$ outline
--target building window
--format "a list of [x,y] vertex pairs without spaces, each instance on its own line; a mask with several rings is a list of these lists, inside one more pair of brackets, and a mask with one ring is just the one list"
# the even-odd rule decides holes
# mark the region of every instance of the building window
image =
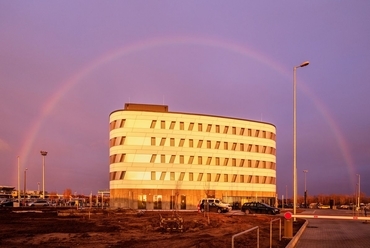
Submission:
[[224,142],[224,150],[228,150],[228,142]]
[[175,139],[174,138],[170,138],[170,146],[175,146]]
[[258,160],[256,161],[255,162],[255,168],[259,168],[259,162],[261,161]]
[[255,145],[255,149],[258,154],[259,152],[259,145]]
[[184,164],[184,155],[180,155],[180,164]]
[[175,157],[175,155],[171,155],[170,159],[170,163],[174,163],[176,155]]
[[202,181],[203,173],[199,173],[198,176],[197,181]]
[[165,144],[166,138],[161,138],[160,145],[160,146],[164,146]]
[[240,165],[238,166],[243,167],[244,166],[245,160],[246,159],[241,159],[240,161]]
[[163,153],[161,156],[161,163],[165,163],[165,155]]
[[184,130],[184,122],[180,122],[180,130]]
[[259,137],[259,134],[260,130],[256,130],[255,133],[255,137]]
[[232,134],[234,134],[235,136],[236,132],[236,127],[232,127]]
[[189,147],[193,147],[193,139],[189,139]]
[[224,182],[228,182],[228,174],[224,174]]
[[240,143],[240,151],[244,151],[244,143]]
[[252,161],[250,160],[248,160],[248,167],[252,167]]
[[263,138],[266,138],[267,137],[266,132],[267,131],[263,131],[262,134]]
[[240,135],[244,135],[245,128],[241,128],[240,131]]
[[238,175],[234,174],[233,173],[232,182],[236,182],[237,176]]
[[224,129],[223,133],[225,134],[229,133],[228,132],[229,127],[227,126],[225,126]]
[[215,182],[219,182],[220,176],[222,174],[216,174],[215,181]]
[[121,171],[121,173],[119,177],[119,180],[124,180],[125,175],[126,171]]
[[188,131],[192,131],[194,126],[194,123],[190,123],[189,126]]
[[146,195],[138,195],[138,209],[146,209],[146,202],[147,200]]
[[156,120],[152,120],[150,128],[154,129],[157,121]]
[[219,149],[220,143],[220,141],[217,141],[215,145],[215,149]]
[[156,158],[156,154],[152,154],[151,158],[150,163],[154,163]]
[[265,146],[263,146],[262,151],[262,153],[266,153],[267,147]]
[[162,209],[162,195],[154,195],[153,198],[154,209]]
[[252,148],[252,144],[249,144],[248,147],[248,152],[251,152]]
[[240,183],[244,183],[244,175],[240,175]]
[[250,129],[248,129],[248,136],[252,136],[252,130]]
[[216,157],[216,165],[220,165],[220,158],[218,157]]
[[202,156],[198,156],[198,164],[201,165],[202,165]]
[[192,164],[194,159],[194,156],[190,156],[188,162],[188,164]]
[[210,149],[211,149],[211,141],[209,140],[207,140],[207,148]]
[[185,174],[185,172],[181,172],[179,177],[179,181],[183,181]]
[[156,145],[156,138],[155,137],[151,137],[151,145],[154,146]]
[[161,173],[160,180],[163,180],[161,181],[165,180],[166,172],[164,171],[162,172]]
[[173,181],[175,180],[175,172],[170,172],[170,180]]
[[234,158],[232,158],[232,166],[236,166],[236,159]]
[[161,122],[161,129],[165,129],[165,121],[163,119]]
[[209,165],[211,164],[212,157],[208,157],[207,160],[206,164]]
[[198,131],[202,131],[202,123],[198,123]]
[[170,128],[170,129],[174,129],[175,123],[175,121],[171,121]]
[[189,172],[189,181],[193,181],[193,172]]
[[233,143],[232,147],[232,151],[233,149],[235,152],[237,144],[238,143]]
[[218,125],[216,125],[216,133],[220,133],[220,126]]
[[199,140],[198,143],[197,148],[202,148],[202,146],[203,140]]
[[248,183],[252,183],[252,179],[253,177],[254,176],[250,175],[248,177]]
[[155,171],[151,171],[151,180],[156,180],[156,172]]
[[181,139],[180,138],[179,147],[183,147],[185,140],[186,139]]
[[210,182],[211,180],[211,173],[207,173],[207,181]]
[[228,164],[229,158],[225,158],[224,160],[224,164],[222,165],[227,166]]
[[212,124],[209,124],[208,123],[207,128],[206,132],[210,132],[212,127]]

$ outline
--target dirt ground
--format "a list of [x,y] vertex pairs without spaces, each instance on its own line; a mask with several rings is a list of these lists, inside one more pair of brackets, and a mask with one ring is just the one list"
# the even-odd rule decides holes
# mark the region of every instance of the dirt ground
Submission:
[[[182,224],[175,224],[170,220],[176,220],[176,213],[171,211],[151,211],[139,212],[135,210],[83,210],[32,209],[28,211],[22,208],[0,209],[0,247],[91,247],[98,248],[103,247],[164,248],[181,247],[188,248],[192,247],[196,248],[217,247],[217,248],[230,247],[233,235],[251,228],[258,226],[260,238],[259,243],[261,248],[270,247],[270,221],[277,218],[282,218],[282,237],[284,234],[284,221],[282,216],[242,214],[238,211],[228,214],[209,213],[209,219],[206,214],[189,211],[185,212],[178,212],[178,216],[182,218]],[[235,247],[256,247],[257,240],[256,235],[257,229],[235,238]],[[273,221],[273,247],[285,247],[291,240],[283,238],[279,242],[279,221]],[[166,219],[162,226],[167,223],[167,227],[172,225],[183,229],[170,231],[160,226],[161,216]],[[293,228],[295,234],[304,222],[298,219]]]

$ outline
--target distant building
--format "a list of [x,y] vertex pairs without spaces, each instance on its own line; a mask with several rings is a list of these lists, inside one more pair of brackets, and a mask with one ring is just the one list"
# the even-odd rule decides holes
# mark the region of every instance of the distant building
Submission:
[[12,198],[12,194],[15,188],[16,187],[10,186],[0,186],[0,198]]
[[132,104],[126,104],[124,109],[115,111],[110,114],[110,206],[114,208],[155,209],[197,209],[198,201],[205,197],[215,197],[237,206],[245,202],[260,201],[273,205],[276,197],[276,127],[272,124],[263,122],[218,116],[173,112],[168,112],[168,106],[160,105]]

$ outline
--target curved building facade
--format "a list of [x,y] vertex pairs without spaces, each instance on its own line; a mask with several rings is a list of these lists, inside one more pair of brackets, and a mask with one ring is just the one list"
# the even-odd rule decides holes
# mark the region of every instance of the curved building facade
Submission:
[[274,205],[276,194],[276,128],[273,124],[249,120],[207,115],[173,112],[168,111],[167,105],[125,104],[125,109],[115,111],[110,114],[110,206],[114,208],[155,209],[197,209],[198,201],[206,197],[216,197],[235,206],[241,206],[244,202],[259,201]]

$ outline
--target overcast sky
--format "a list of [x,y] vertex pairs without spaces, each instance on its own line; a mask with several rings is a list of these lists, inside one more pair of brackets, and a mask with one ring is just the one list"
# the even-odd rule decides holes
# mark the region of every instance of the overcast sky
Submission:
[[370,116],[369,106],[370,82],[370,1],[274,1],[88,1],[0,1],[0,185],[17,186],[17,168],[19,155],[22,190],[24,171],[27,167],[27,189],[35,190],[42,185],[42,160],[40,149],[48,152],[45,161],[46,190],[61,193],[68,187],[74,192],[86,194],[109,188],[109,113],[122,108],[125,103],[166,104],[171,111],[235,117],[272,123],[277,127],[277,190],[280,198],[287,191],[290,198],[293,193],[293,67],[309,59],[310,66],[297,69],[297,156],[298,194],[304,195],[304,170],[308,170],[306,177],[308,194],[354,194],[360,176],[362,192],[370,196]]

